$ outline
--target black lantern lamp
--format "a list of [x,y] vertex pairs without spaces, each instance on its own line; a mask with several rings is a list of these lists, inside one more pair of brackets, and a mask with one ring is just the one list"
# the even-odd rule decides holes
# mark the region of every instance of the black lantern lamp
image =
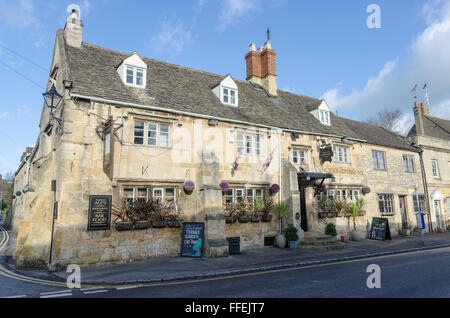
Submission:
[[44,93],[43,94],[44,99],[47,106],[48,107],[50,108],[50,115],[53,119],[53,111],[56,107],[57,108],[63,97],[58,93],[56,89],[54,83],[51,88],[48,92]]

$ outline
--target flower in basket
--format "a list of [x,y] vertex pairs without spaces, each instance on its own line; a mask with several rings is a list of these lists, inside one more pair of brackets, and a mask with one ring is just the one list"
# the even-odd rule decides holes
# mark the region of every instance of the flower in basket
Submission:
[[362,194],[365,195],[370,193],[371,191],[370,187],[367,187],[367,186],[362,189]]
[[192,193],[195,188],[195,183],[192,181],[190,180],[185,182],[183,187],[184,191],[188,193]]
[[280,190],[280,186],[277,184],[273,184],[270,188],[270,192],[274,194],[278,193]]
[[322,184],[319,189],[319,192],[326,192],[327,190],[327,188],[325,184]]
[[229,184],[227,182],[223,181],[224,182],[221,182],[219,186],[222,190],[224,192],[226,192],[229,188]]

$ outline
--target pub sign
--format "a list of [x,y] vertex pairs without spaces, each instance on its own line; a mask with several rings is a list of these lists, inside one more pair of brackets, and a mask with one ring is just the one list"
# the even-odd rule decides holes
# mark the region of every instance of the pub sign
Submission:
[[103,230],[109,230],[110,228],[111,212],[112,196],[108,195],[93,195],[89,197],[89,204],[88,227],[88,231]]

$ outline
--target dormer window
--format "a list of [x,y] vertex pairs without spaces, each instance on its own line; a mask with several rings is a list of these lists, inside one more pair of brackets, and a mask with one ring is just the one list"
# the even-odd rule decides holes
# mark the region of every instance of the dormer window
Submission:
[[131,66],[127,66],[126,83],[130,85],[134,85],[136,86],[143,87],[144,85],[144,69]]
[[330,125],[330,112],[328,111],[323,110],[319,110],[320,120],[321,123],[326,125]]
[[324,100],[320,100],[319,103],[316,103],[310,106],[309,112],[316,118],[324,125],[331,126],[331,113],[330,109]]
[[223,103],[233,105],[233,106],[237,106],[237,90],[232,89],[223,87]]
[[237,107],[238,105],[238,88],[234,81],[233,80],[229,74],[222,82],[212,89],[213,93],[217,96],[224,105],[227,105]]
[[146,88],[147,76],[147,66],[139,56],[136,52],[133,55],[123,61],[121,65],[118,67],[117,71],[122,80],[125,85],[135,87],[142,88]]

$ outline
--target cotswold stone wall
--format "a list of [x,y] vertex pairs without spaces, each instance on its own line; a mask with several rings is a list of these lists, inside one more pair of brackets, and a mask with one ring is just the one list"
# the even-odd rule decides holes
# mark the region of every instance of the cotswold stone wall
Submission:
[[62,265],[79,264],[84,267],[91,267],[114,263],[118,264],[158,257],[163,256],[179,256],[181,251],[181,228],[177,229],[167,228],[160,229],[152,228],[145,230],[119,231],[113,229],[106,231],[98,231],[88,232],[80,228],[79,227],[59,229],[55,238],[56,245],[55,254],[58,264]]
[[270,223],[250,223],[243,223],[227,224],[226,229],[226,238],[241,237],[241,251],[250,249],[255,248],[259,248],[264,247],[264,237],[275,237],[278,233],[278,227],[277,218],[274,217]]

